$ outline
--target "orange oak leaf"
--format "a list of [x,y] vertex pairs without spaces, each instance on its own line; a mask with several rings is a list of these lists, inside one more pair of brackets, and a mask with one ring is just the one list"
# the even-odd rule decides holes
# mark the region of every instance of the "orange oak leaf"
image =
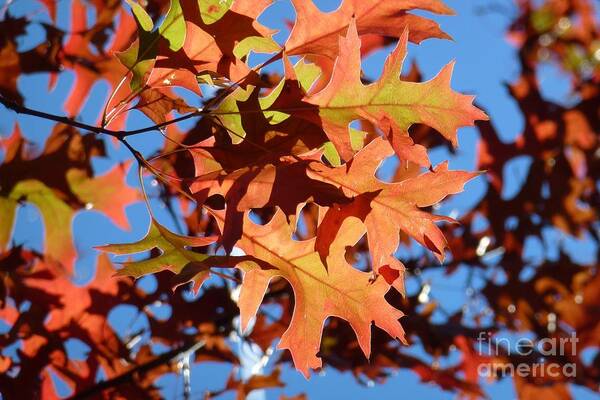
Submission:
[[279,46],[273,41],[272,36],[276,31],[266,27],[258,21],[259,16],[272,4],[274,0],[256,0],[252,1],[234,1],[228,10],[216,21],[205,20],[200,14],[199,2],[184,1],[182,6],[186,20],[193,22],[216,39],[216,43],[224,57],[220,64],[224,65],[238,59],[246,58],[250,50],[257,52],[271,52],[279,50]]
[[[112,364],[110,360],[111,355],[123,354],[124,346],[120,348],[120,343],[115,333],[106,322],[106,316],[93,309],[95,297],[102,294],[108,298],[118,296],[120,287],[125,283],[123,279],[113,278],[114,269],[106,256],[102,255],[98,259],[94,280],[85,286],[77,285],[60,269],[40,261],[25,275],[20,275],[18,294],[27,293],[27,298],[40,304],[51,303],[45,318],[39,321],[28,321],[30,329],[34,328],[33,335],[25,335],[22,346],[26,359],[33,363],[39,355],[44,353],[47,346],[53,347],[52,338],[68,332],[74,337],[94,344],[87,363],[66,358],[64,353],[54,350],[49,359],[45,372],[51,371],[60,376],[71,389],[79,389],[80,384],[89,385],[93,383],[94,372],[100,364],[108,375],[123,370],[123,365]],[[47,386],[48,393],[42,398],[55,398],[51,376],[43,376],[43,386]],[[94,338],[99,342],[95,343],[90,338]]]
[[297,15],[294,25],[285,46],[288,55],[306,55],[312,61],[318,64],[323,71],[322,80],[330,77],[335,60],[340,52],[338,37],[346,32],[352,18],[356,19],[356,27],[360,36],[366,36],[364,45],[370,48],[382,39],[389,38],[399,38],[404,29],[408,28],[410,32],[410,40],[416,44],[428,38],[437,38],[450,39],[448,35],[442,31],[437,23],[427,18],[409,13],[414,10],[422,10],[444,15],[452,15],[453,11],[438,0],[413,1],[399,0],[392,1],[386,0],[344,0],[338,9],[329,13],[324,13],[319,10],[312,0],[292,0]]
[[[269,265],[268,269],[248,260],[237,265],[244,273],[238,304],[240,308],[242,330],[246,329],[256,314],[272,279],[282,277],[290,283],[294,291],[295,303],[292,319],[278,346],[282,349],[289,349],[297,369],[308,377],[310,368],[321,368],[321,360],[318,356],[323,328],[326,318],[333,316],[347,320],[357,336],[359,345],[368,358],[371,348],[371,326],[373,322],[391,336],[404,341],[404,332],[398,320],[404,314],[390,305],[384,298],[390,287],[384,279],[373,279],[371,274],[357,270],[346,262],[344,256],[347,246],[353,245],[364,233],[364,229],[357,220],[347,219],[342,223],[341,232],[331,246],[326,269],[315,249],[315,239],[297,241],[292,239],[293,229],[287,222],[283,212],[277,211],[270,222],[263,226],[254,223],[245,215],[243,237],[237,244],[245,253]],[[216,218],[222,226],[223,212],[214,212]]]
[[359,0],[344,0],[338,9],[329,13],[321,12],[313,1],[297,0],[291,0],[298,16],[285,46],[286,52],[291,55],[308,54],[320,55],[327,57],[333,62],[338,54],[338,36],[347,31],[350,19],[355,18],[359,35],[372,34],[398,38],[405,28],[410,28],[411,33],[410,40],[417,43],[427,38],[435,37],[440,38],[449,38],[434,21],[408,12],[416,9],[440,14],[452,15],[453,11],[439,0],[412,1],[400,0],[396,1],[378,0],[363,1]]
[[[115,224],[122,229],[129,229],[129,223],[125,212],[125,208],[141,198],[138,191],[126,184],[126,175],[132,162],[128,161],[122,165],[116,165],[109,171],[102,175],[91,178],[87,176],[80,170],[72,169],[67,172],[67,178],[73,192],[81,202],[85,204],[86,208],[94,209],[102,212]],[[119,201],[115,202],[116,197]]]
[[[97,263],[95,279],[87,286],[75,286],[68,275],[56,271],[50,278],[47,273],[33,274],[27,278],[27,286],[33,288],[38,288],[48,293],[58,296],[63,306],[50,313],[46,325],[49,330],[58,330],[68,325],[71,320],[78,318],[85,314],[92,301],[90,290],[97,290],[103,293],[115,295],[119,284],[119,279],[114,278],[115,270],[106,255],[100,255]],[[80,319],[81,327],[88,330],[90,334],[101,331],[100,327],[105,319],[100,315],[86,315],[86,319]]]
[[[196,108],[189,106],[180,98],[176,97],[168,91],[171,89],[163,88],[158,88],[154,89],[148,89],[141,92],[139,101],[133,108],[142,112],[156,124],[160,124],[165,122],[172,111],[176,111],[181,114],[196,111]],[[195,81],[196,86],[198,86]]]
[[[151,72],[147,83],[149,87],[172,86],[179,86],[201,95],[196,76],[204,73],[218,77],[224,77],[232,81],[242,81],[256,84],[260,82],[256,73],[250,69],[242,59],[247,56],[247,52],[239,51],[238,45],[253,38],[264,45],[266,51],[276,51],[278,47],[271,37],[274,32],[260,24],[256,19],[269,4],[271,0],[262,0],[258,2],[235,2],[218,21],[206,24],[201,16],[198,6],[199,2],[182,2],[183,15],[185,19],[186,33],[185,40],[182,48],[177,51],[172,51],[163,40],[158,43],[158,54],[155,65]],[[260,52],[260,46],[253,46],[252,50]]]
[[[66,267],[70,269],[77,254],[72,239],[72,219],[77,210],[91,207],[106,214],[115,224],[124,229],[129,227],[124,207],[139,199],[137,191],[126,185],[125,178],[129,163],[116,166],[104,174],[93,176],[87,165],[92,156],[103,154],[103,147],[100,141],[91,136],[82,136],[77,131],[58,124],[44,145],[43,153],[32,156],[32,149],[21,135],[19,127],[15,127],[13,134],[7,139],[0,141],[0,147],[5,153],[4,163],[0,165],[0,177],[3,183],[3,191],[0,195],[0,218],[4,222],[0,231],[0,247],[4,248],[10,241],[18,204],[23,201],[30,203],[38,209],[41,215],[46,236],[44,249],[49,258],[62,263]],[[119,198],[120,202],[115,202],[115,198]]]
[[52,74],[58,72],[60,68],[57,58],[63,33],[48,25],[43,25],[46,35],[46,41],[26,51],[20,52],[18,38],[26,33],[27,18],[14,18],[9,14],[0,21],[0,57],[2,61],[0,65],[0,95],[18,103],[22,103],[24,93],[20,92],[17,83],[19,76],[26,74],[48,72]]
[[[159,45],[159,52],[154,67],[150,73],[147,84],[150,87],[166,87],[177,86],[185,88],[201,96],[201,93],[196,76],[203,72],[212,72],[216,74],[218,64],[223,56],[216,43],[214,37],[200,28],[192,22],[186,21],[186,35],[183,47],[176,52],[170,50],[162,41]],[[246,73],[250,70],[246,67],[245,71]]]
[[[394,278],[393,284],[399,291],[403,291],[402,275],[403,267],[393,256],[399,244],[399,232],[404,232],[434,253],[439,260],[443,260],[447,241],[435,222],[442,221],[454,222],[450,218],[433,215],[420,209],[437,203],[449,195],[462,191],[466,182],[475,177],[477,173],[458,171],[449,171],[447,163],[443,163],[430,172],[395,183],[386,183],[376,178],[375,173],[382,161],[393,154],[391,146],[381,138],[377,138],[356,154],[352,161],[340,167],[332,169],[318,163],[312,163],[308,172],[310,176],[340,187],[348,197],[356,197],[352,203],[332,208],[328,211],[319,227],[318,236],[319,243],[318,250],[324,259],[331,253],[327,250],[341,230],[341,225],[347,217],[353,216],[362,220],[366,227],[370,251],[374,270],[383,274],[387,278]],[[385,271],[379,271],[383,266]]]
[[[347,125],[356,120],[364,120],[381,127],[382,120],[392,121],[394,125],[393,141],[401,141],[411,125],[418,123],[427,125],[435,129],[455,146],[457,145],[457,130],[461,127],[474,125],[474,120],[487,119],[487,115],[471,104],[474,97],[453,92],[450,85],[453,63],[448,64],[437,76],[426,82],[420,83],[408,82],[400,80],[401,71],[407,51],[408,31],[404,31],[395,50],[387,58],[381,78],[375,83],[364,85],[361,81],[361,69],[360,42],[355,21],[351,21],[346,38],[340,38],[340,52],[331,79],[326,87],[319,92],[305,98],[304,102],[319,107],[318,114],[300,108],[298,115],[321,125],[344,159],[349,160],[353,153]],[[389,128],[389,122],[383,124],[385,128]]]
[[91,37],[81,32],[88,32],[87,11],[85,4],[79,0],[74,0],[71,7],[72,19],[71,34],[63,49],[63,63],[74,71],[75,77],[73,85],[63,106],[67,115],[74,116],[78,114],[84,105],[87,98],[97,80],[104,79],[109,83],[111,90],[117,91],[107,106],[112,106],[125,97],[128,91],[127,85],[118,84],[126,76],[127,70],[114,56],[114,54],[125,49],[135,31],[135,23],[132,17],[122,8],[118,12],[119,19],[110,48],[101,54],[96,54],[92,48]]
[[[260,208],[276,206],[280,207],[287,216],[295,213],[298,205],[307,201],[313,201],[321,205],[331,205],[335,203],[343,203],[348,201],[337,187],[328,183],[309,178],[307,171],[309,161],[298,161],[296,162],[284,162],[240,169],[230,173],[210,178],[210,172],[191,185],[192,192],[196,193],[208,189],[203,197],[219,194],[225,197],[226,201],[238,211],[247,211],[254,208]],[[202,159],[206,165],[208,159]]]
[[386,138],[401,161],[412,162],[420,166],[429,168],[431,165],[427,152],[427,148],[414,142],[406,130],[401,129],[391,120],[384,116],[380,123],[381,128]]
[[194,158],[197,176],[190,186],[191,191],[199,202],[203,203],[211,196],[219,195],[223,197],[227,206],[223,232],[222,244],[229,253],[242,233],[242,227],[241,220],[243,212],[253,209],[278,206],[288,217],[295,215],[299,205],[311,201],[323,206],[330,206],[336,203],[345,203],[349,201],[340,189],[328,183],[310,178],[307,172],[310,160],[302,160],[294,162],[287,160],[273,164],[258,165],[239,169],[227,174],[215,159],[207,152],[199,149],[195,149],[190,151]]

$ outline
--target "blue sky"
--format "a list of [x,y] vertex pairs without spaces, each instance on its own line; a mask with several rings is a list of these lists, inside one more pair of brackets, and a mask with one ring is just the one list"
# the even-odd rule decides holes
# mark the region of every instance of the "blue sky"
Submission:
[[[516,104],[508,94],[503,83],[513,81],[519,74],[515,51],[504,39],[504,33],[515,12],[512,0],[496,0],[506,9],[506,13],[493,12],[482,14],[481,9],[489,5],[489,0],[446,0],[447,4],[456,10],[457,17],[433,17],[455,41],[429,40],[418,46],[410,45],[406,67],[415,59],[426,79],[433,77],[446,63],[456,59],[453,88],[459,91],[477,95],[477,103],[487,111],[504,141],[512,141],[522,130],[524,122]],[[288,395],[304,392],[313,400],[335,393],[336,397],[351,399],[408,397],[422,399],[449,399],[455,396],[434,386],[421,384],[414,372],[402,370],[384,385],[358,386],[352,376],[328,369],[307,381],[291,368],[285,368],[282,379],[289,384],[284,390],[273,390],[266,393],[266,399],[276,399],[282,392]],[[83,283],[92,278],[97,254],[93,247],[108,242],[126,242],[138,239],[146,233],[149,217],[144,205],[139,202],[126,210],[133,229],[126,233],[93,210],[79,212],[74,221],[74,235],[79,255],[76,266],[76,280]],[[61,73],[56,89],[48,93],[48,76],[41,74],[20,77],[19,87],[26,95],[26,106],[62,115],[61,105],[73,82],[72,73]],[[454,275],[444,276],[442,272],[432,272],[423,279],[429,280],[432,289],[431,296],[443,302],[449,310],[459,309],[471,301],[465,293],[465,271],[460,269]],[[477,130],[464,128],[459,135],[460,150],[453,155],[442,149],[435,150],[431,156],[434,164],[450,158],[450,168],[475,170]],[[43,237],[43,225],[35,207],[26,205],[19,208],[14,236],[14,241],[41,250]],[[41,143],[49,134],[53,124],[47,121],[14,114],[0,108],[0,135],[11,134],[14,123],[18,120],[25,136],[33,142]],[[210,363],[192,367],[192,391],[198,399],[206,389],[220,389],[227,378],[228,366]],[[480,178],[466,186],[466,191],[443,205],[439,212],[447,215],[463,213],[485,193],[485,178]],[[569,84],[555,67],[545,65],[540,74],[545,97],[561,102],[569,102]],[[294,11],[288,0],[275,2],[259,19],[266,25],[282,31],[275,37],[282,42],[288,34],[284,19],[294,20]],[[90,124],[95,123],[107,95],[108,86],[103,82],[94,87],[79,119]],[[125,307],[111,314],[111,322],[124,333],[144,324],[144,320]],[[518,160],[510,164],[506,172],[511,178],[505,193],[507,197],[516,192],[526,176],[528,160]],[[94,168],[97,173],[105,172],[116,162],[131,158],[127,151],[108,142],[109,158],[94,160]],[[131,144],[147,156],[162,146],[162,138],[157,132],[131,138]],[[14,15],[32,15],[35,20],[48,21],[47,15],[38,13],[40,4],[32,0],[18,0],[9,8]],[[513,382],[505,380],[484,386],[492,399],[514,398]],[[390,48],[373,53],[363,64],[366,75],[376,79]],[[170,375],[161,381],[166,398],[180,398],[182,393],[181,376]],[[579,261],[593,261],[593,251],[578,251],[586,243],[568,237],[568,248]],[[41,31],[33,27],[20,44],[22,49],[33,47],[40,39]],[[67,29],[70,19],[68,1],[59,1],[59,25]],[[168,227],[174,228],[173,222],[157,200],[152,205],[158,219]],[[152,123],[136,112],[128,121],[128,128],[139,128]],[[325,11],[334,10],[341,1],[320,0],[314,2]],[[539,245],[532,244],[528,249],[533,259],[546,257]],[[578,399],[597,398],[589,392],[580,388],[574,393]],[[420,289],[413,278],[406,283],[410,293]],[[83,356],[83,350],[73,343],[70,351]],[[457,361],[458,353],[452,355],[441,363]],[[128,181],[133,186],[137,186],[133,170]],[[409,351],[424,356],[417,346]],[[565,239],[551,234],[550,240]],[[152,284],[150,278],[144,284]]]

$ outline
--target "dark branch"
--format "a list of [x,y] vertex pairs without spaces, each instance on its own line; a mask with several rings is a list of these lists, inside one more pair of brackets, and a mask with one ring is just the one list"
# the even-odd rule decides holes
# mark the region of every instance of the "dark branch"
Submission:
[[92,132],[98,134],[104,134],[118,138],[122,138],[152,131],[158,130],[169,125],[194,117],[200,116],[206,114],[205,112],[199,111],[156,125],[129,131],[116,131],[83,123],[77,121],[71,118],[52,114],[28,108],[17,103],[0,95],[0,104],[4,105],[6,108],[14,111],[19,114],[25,114],[61,123]]
[[86,399],[91,398],[99,394],[108,389],[120,386],[133,380],[137,374],[143,374],[153,369],[171,361],[186,352],[191,350],[195,347],[201,347],[202,344],[197,342],[190,342],[163,354],[148,362],[137,366],[125,373],[108,380],[102,381],[95,385],[83,390],[69,398],[71,400]]
[[8,109],[12,110],[19,114],[24,114],[33,116],[66,124],[68,125],[100,134],[105,134],[116,137],[122,136],[121,132],[114,131],[99,127],[94,126],[79,122],[67,117],[51,114],[36,110],[30,109],[4,97],[0,95],[0,103]]

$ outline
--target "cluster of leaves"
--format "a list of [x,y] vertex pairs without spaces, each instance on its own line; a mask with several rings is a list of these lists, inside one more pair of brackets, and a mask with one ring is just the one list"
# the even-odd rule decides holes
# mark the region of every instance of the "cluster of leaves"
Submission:
[[[58,122],[42,150],[37,152],[22,137],[18,127],[2,143],[0,225],[0,317],[8,328],[0,337],[2,347],[17,346],[16,355],[0,357],[2,397],[54,398],[57,376],[78,396],[157,398],[156,379],[170,372],[189,373],[189,362],[218,361],[240,366],[239,354],[232,349],[230,337],[258,345],[267,356],[275,343],[285,351],[271,357],[270,364],[292,363],[305,375],[324,364],[353,374],[360,380],[384,381],[392,371],[409,367],[425,381],[469,395],[482,395],[476,367],[487,359],[473,349],[480,332],[510,330],[534,332],[539,338],[568,336],[575,329],[582,348],[598,346],[598,280],[596,267],[578,265],[564,254],[534,267],[533,277],[523,278],[523,271],[533,268],[524,256],[525,241],[554,227],[570,235],[588,235],[597,245],[598,167],[598,103],[596,63],[572,64],[567,54],[585,49],[585,59],[594,60],[598,25],[588,1],[523,2],[510,34],[518,43],[522,75],[509,89],[526,117],[525,131],[514,143],[503,143],[483,112],[472,105],[473,98],[451,90],[452,63],[442,69],[435,78],[422,83],[416,69],[401,77],[408,42],[448,38],[435,22],[413,11],[452,14],[441,1],[344,0],[336,11],[324,14],[309,0],[291,0],[297,14],[286,42],[274,41],[274,32],[256,20],[271,1],[150,1],[146,4],[72,0],[73,23],[68,33],[53,23],[41,23],[47,39],[29,51],[19,52],[17,40],[34,21],[13,17],[5,9],[0,24],[0,100],[10,109]],[[72,275],[76,253],[71,235],[73,214],[92,206],[124,229],[128,224],[123,208],[138,199],[149,200],[124,184],[127,165],[118,165],[104,175],[93,174],[92,158],[105,156],[107,142],[127,147],[143,172],[154,176],[165,204],[178,203],[186,235],[171,232],[152,216],[147,235],[135,243],[101,246],[102,251],[125,256],[146,252],[147,258],[123,261],[117,269],[101,254],[93,281],[83,286],[75,284]],[[432,167],[427,151],[432,147],[457,144],[457,129],[477,122],[481,136],[478,167],[488,171],[487,193],[456,225],[454,219],[434,214],[433,207],[449,195],[458,193],[476,173],[449,170],[446,162]],[[25,108],[16,82],[20,74],[49,72],[51,86],[65,69],[73,72],[76,79],[63,107],[69,118],[78,116],[94,83],[108,81],[111,91],[97,127]],[[405,293],[405,273],[416,279],[441,263],[450,275],[461,266],[486,277],[483,287],[466,286],[469,296],[486,304],[472,316],[464,310],[433,319],[444,308],[420,293]],[[543,99],[535,75],[540,62],[558,61],[572,77],[579,102],[567,108]],[[43,254],[10,243],[17,208],[23,202],[37,206],[46,230]],[[150,322],[146,331],[119,335],[108,321],[109,312],[123,303],[133,307]],[[512,200],[502,197],[505,165],[519,155],[533,158],[526,183]],[[283,386],[276,368],[271,375],[241,380],[233,374],[224,388],[208,397],[234,390],[241,399],[254,389]],[[552,392],[568,399],[567,377],[555,379],[515,380],[521,398]],[[363,81],[360,63],[367,54],[395,42],[377,82]],[[129,142],[129,138],[158,129],[165,138],[163,149],[146,159]],[[416,343],[436,359],[458,349],[463,360],[444,369],[410,354],[399,342]],[[598,357],[590,366],[574,355],[552,361],[578,363],[577,384],[598,388]],[[123,131],[125,119],[136,109],[151,120],[148,128]],[[429,252],[400,262],[397,249],[415,240]],[[70,357],[65,340],[78,339],[90,348],[84,360]],[[377,169],[391,156],[400,161],[391,180],[380,180]],[[156,288],[145,290],[131,279],[154,273]],[[168,320],[152,313],[155,303],[172,309]],[[197,118],[195,127],[183,133],[176,123]],[[54,22],[57,3],[41,1]],[[275,316],[259,306],[265,303],[283,310]],[[249,63],[258,54],[267,54],[260,66]],[[93,25],[86,22],[88,7],[96,12]],[[177,286],[191,287],[200,295],[191,297]],[[202,99],[200,108],[189,105],[198,97]],[[507,354],[505,362],[523,362]],[[270,71],[281,64],[282,75]]]
[[[536,340],[554,337],[557,341],[575,333],[579,340],[576,351],[554,356],[550,361],[562,365],[569,363],[576,364],[577,377],[516,378],[514,383],[520,397],[530,398],[552,392],[556,398],[571,399],[568,382],[582,385],[594,391],[598,390],[600,357],[584,360],[585,350],[597,348],[598,310],[598,251],[600,240],[598,228],[600,136],[598,81],[600,77],[600,27],[593,1],[553,1],[549,0],[540,5],[533,2],[524,2],[518,16],[510,28],[509,37],[517,40],[521,76],[507,87],[525,118],[525,127],[513,143],[503,143],[493,126],[486,122],[480,123],[479,168],[487,170],[490,183],[484,197],[461,221],[466,232],[471,231],[471,242],[480,245],[483,238],[489,245],[488,250],[501,252],[494,269],[504,278],[490,282],[480,290],[495,317],[494,328],[533,333]],[[537,77],[545,63],[556,63],[571,80],[571,101],[559,104],[544,98],[542,85]],[[518,157],[532,160],[519,191],[509,198],[502,192],[509,179],[507,164]],[[595,259],[590,265],[578,263],[565,239],[554,245],[548,239],[551,232],[586,243],[577,245]],[[532,263],[525,253],[528,241],[538,241],[544,250],[542,260]],[[473,225],[477,216],[485,216],[488,224],[484,230],[476,230]],[[479,260],[468,264],[475,268],[491,268]],[[466,250],[468,245],[457,242],[458,248]],[[474,256],[459,250],[454,255]],[[510,362],[519,362],[518,357],[511,357]]]

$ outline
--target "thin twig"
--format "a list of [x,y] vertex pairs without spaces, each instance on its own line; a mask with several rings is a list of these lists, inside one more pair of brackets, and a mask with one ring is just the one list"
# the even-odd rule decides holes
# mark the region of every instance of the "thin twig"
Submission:
[[209,114],[209,112],[205,112],[200,110],[182,117],[160,124],[130,131],[117,131],[80,122],[68,117],[48,113],[33,109],[23,106],[12,100],[6,98],[0,94],[0,103],[8,109],[12,110],[19,114],[29,115],[61,123],[92,132],[98,134],[104,134],[121,139],[122,138],[148,132],[158,130],[174,123],[194,117]]
[[106,134],[115,137],[121,136],[119,132],[102,128],[79,122],[71,118],[56,115],[36,110],[31,109],[21,105],[14,101],[6,98],[0,94],[0,104],[4,105],[8,109],[12,110],[19,114],[29,115],[45,119],[50,120],[93,132],[99,134]]
[[83,399],[91,398],[99,394],[108,389],[117,387],[133,380],[136,375],[145,373],[166,363],[168,363],[182,354],[198,346],[199,342],[193,341],[167,352],[148,362],[137,366],[125,373],[108,380],[99,382],[95,385],[81,391],[70,397],[70,400]]

